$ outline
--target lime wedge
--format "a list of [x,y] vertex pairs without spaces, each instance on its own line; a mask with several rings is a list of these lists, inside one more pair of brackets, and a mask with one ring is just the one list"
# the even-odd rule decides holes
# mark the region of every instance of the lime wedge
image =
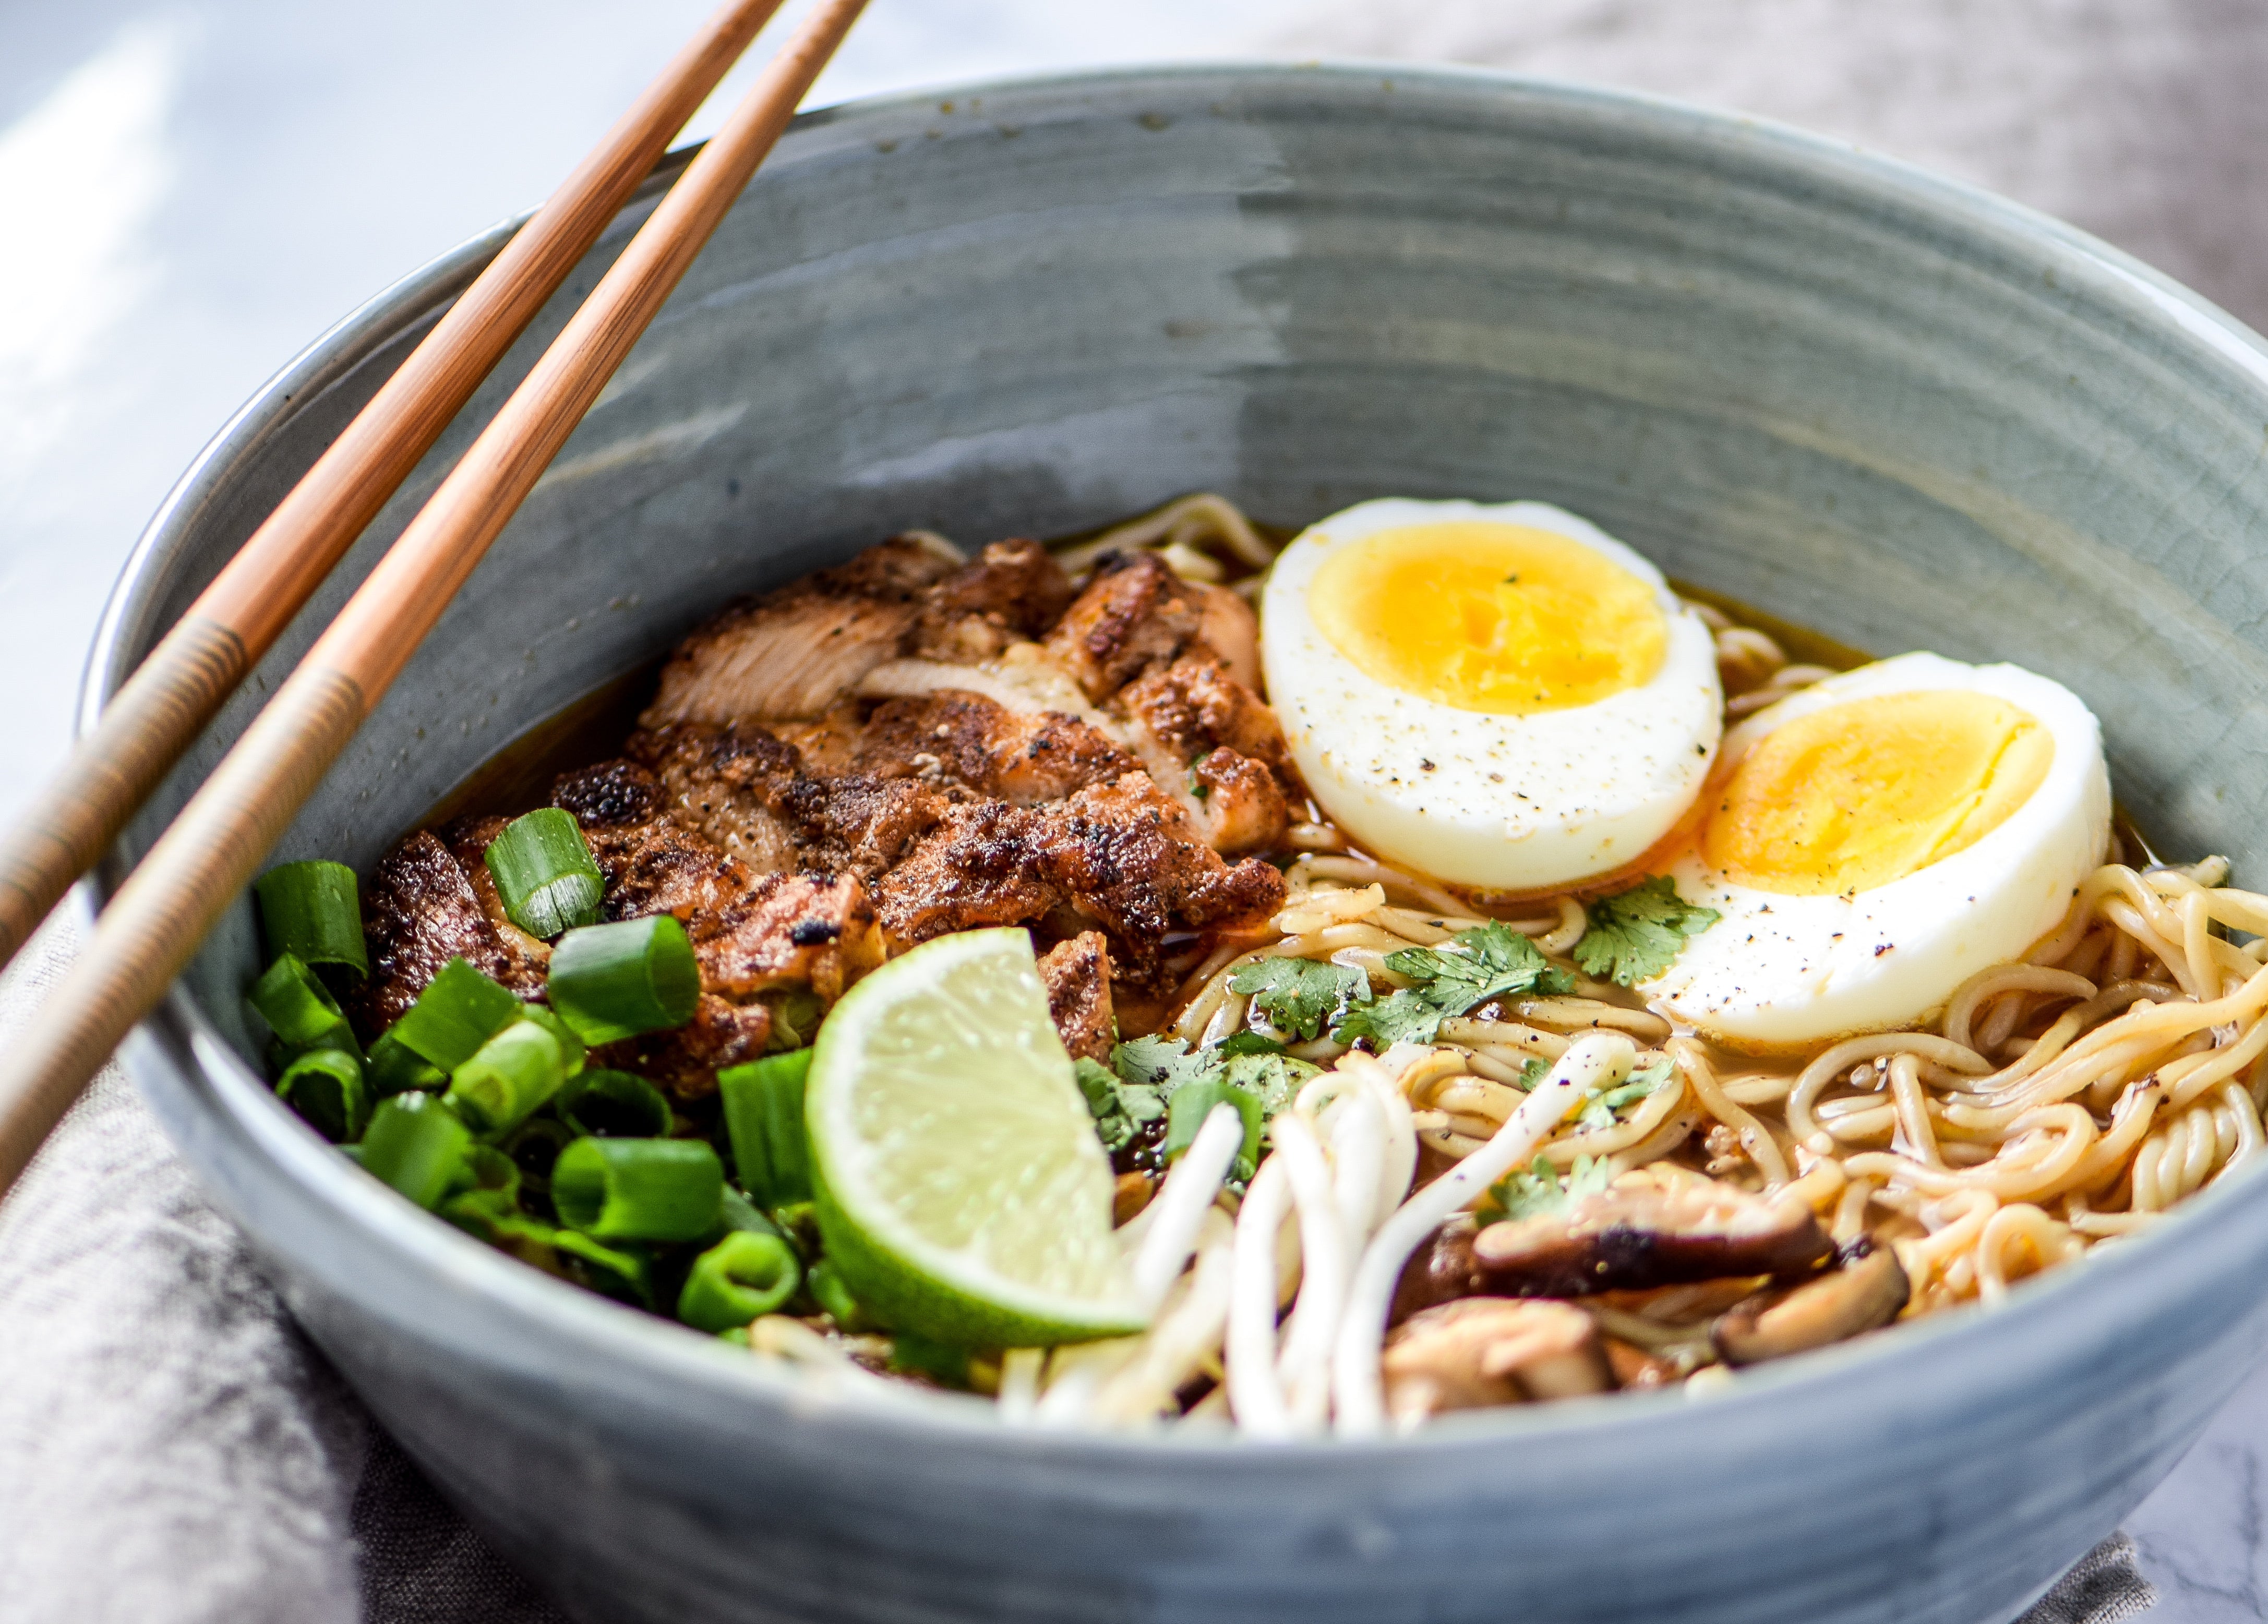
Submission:
[[1143,1327],[1111,1228],[1112,1173],[1049,1013],[1028,937],[1021,930],[987,930],[940,937],[880,966],[858,983],[833,1009],[816,1041],[806,1098],[819,1222],[828,1255],[858,1298],[896,1328],[960,1345],[1022,1348],[1127,1334]]

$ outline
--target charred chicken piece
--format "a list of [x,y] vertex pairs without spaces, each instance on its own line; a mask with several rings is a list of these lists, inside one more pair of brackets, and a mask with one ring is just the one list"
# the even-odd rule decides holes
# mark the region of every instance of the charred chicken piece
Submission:
[[957,664],[973,664],[995,658],[1013,641],[1038,636],[1058,619],[1073,598],[1072,585],[1057,561],[1035,540],[1014,540],[990,544],[974,562],[924,590],[910,650],[917,657]]
[[1049,998],[1050,1017],[1070,1055],[1107,1064],[1117,1037],[1110,988],[1110,966],[1106,940],[1100,932],[1088,931],[1063,941],[1039,958],[1038,969]]
[[1896,1319],[1910,1299],[1910,1282],[1894,1252],[1862,1235],[1844,1250],[1839,1268],[1786,1292],[1739,1305],[1722,1315],[1712,1329],[1712,1341],[1720,1356],[1730,1365],[1748,1365],[1819,1348],[1878,1328]]
[[661,672],[655,700],[640,720],[647,728],[687,721],[725,722],[741,718],[816,717],[875,666],[903,651],[922,616],[922,593],[956,570],[956,561],[917,540],[895,539],[868,549],[844,566],[814,573],[777,591],[733,606],[694,631],[679,645]]
[[1071,674],[1091,701],[1100,704],[1153,664],[1171,661],[1196,639],[1204,620],[1204,601],[1153,554],[1107,557],[1049,635],[1045,646],[1056,663]]
[[1109,783],[1140,765],[1113,740],[1088,723],[1059,712],[1013,710],[986,696],[966,691],[945,690],[924,697],[888,700],[875,709],[859,740],[855,759],[858,772],[889,778],[916,778],[939,788],[955,789],[1024,806],[1060,798],[1094,784]]
[[1284,891],[1280,872],[1256,858],[1231,867],[1197,836],[1179,805],[1164,796],[1145,775],[1136,773],[1039,807],[1014,808],[999,802],[953,806],[903,862],[874,883],[882,927],[896,943],[909,944],[979,926],[1029,923],[1064,906],[1101,926],[1110,937],[1116,966],[1138,982],[1155,971],[1159,947],[1169,931],[1223,927],[1265,917],[1281,907]]
[[1475,1297],[1428,1308],[1395,1328],[1387,1338],[1381,1361],[1387,1411],[1404,1427],[1445,1411],[1574,1397],[1612,1391],[1614,1382],[1590,1316],[1565,1302]]
[[525,998],[540,995],[543,977],[521,957],[507,952],[460,863],[434,833],[422,830],[401,841],[380,860],[370,877],[364,907],[364,930],[371,970],[356,1007],[367,1033],[373,1035],[396,1021],[451,959],[461,957]]
[[1563,1297],[1739,1275],[1800,1278],[1829,1262],[1834,1246],[1808,1209],[1797,1202],[1771,1201],[1671,1164],[1658,1163],[1624,1174],[1602,1192],[1577,1199],[1562,1210],[1491,1224],[1476,1234],[1471,1246],[1475,1270],[1484,1290],[1506,1296]]
[[787,987],[806,987],[830,1004],[858,977],[882,962],[883,946],[865,888],[853,874],[831,875],[769,875],[755,878],[738,895],[711,908],[696,910],[685,921],[707,989],[744,999],[760,992]]
[[641,1035],[592,1051],[592,1066],[630,1071],[647,1078],[681,1099],[697,1099],[716,1092],[718,1070],[758,1059],[765,1053],[774,1026],[771,1012],[763,1003],[734,1003],[706,992],[700,997],[693,1018],[685,1027]]

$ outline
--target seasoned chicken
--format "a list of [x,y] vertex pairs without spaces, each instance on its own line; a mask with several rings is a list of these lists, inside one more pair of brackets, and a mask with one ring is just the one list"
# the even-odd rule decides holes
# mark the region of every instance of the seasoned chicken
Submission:
[[1473,1297],[1425,1309],[1388,1334],[1381,1362],[1388,1412],[1404,1428],[1443,1411],[1572,1397],[1611,1391],[1615,1385],[1590,1316],[1565,1302]]
[[1138,769],[1139,763],[1094,726],[1063,713],[1013,711],[975,692],[943,690],[924,698],[888,700],[875,709],[861,737],[856,759],[858,770],[885,777],[909,777],[1023,806],[1059,798]]
[[764,1002],[735,1003],[705,992],[699,999],[693,1018],[682,1028],[640,1035],[593,1050],[590,1064],[638,1074],[682,1099],[696,1099],[717,1091],[717,1070],[760,1058],[766,1051],[774,1026],[771,1010]]
[[1106,940],[1100,932],[1087,931],[1061,942],[1038,959],[1038,970],[1048,994],[1051,1018],[1071,1056],[1108,1063],[1117,1037],[1110,987],[1110,969]]
[[1057,562],[1035,540],[1017,540],[991,544],[971,563],[926,589],[909,652],[924,658],[971,665],[997,658],[1012,642],[1036,636],[1053,624],[1071,602],[1074,590]]
[[372,1035],[397,1020],[450,960],[460,956],[526,998],[541,993],[541,975],[521,956],[508,952],[480,903],[466,870],[438,837],[422,830],[400,842],[380,860],[369,878],[363,917],[371,972],[360,993],[357,1012]]
[[1101,703],[1153,663],[1169,662],[1196,640],[1204,617],[1204,600],[1153,554],[1107,557],[1045,640],[1049,654],[1077,681],[1092,702]]
[[817,572],[776,592],[731,608],[696,630],[677,647],[661,673],[655,700],[640,720],[648,728],[681,721],[725,722],[740,718],[816,717],[875,666],[902,651],[922,615],[922,591],[954,571],[954,561],[918,541],[902,539],[883,542],[839,568]]
[[1139,981],[1154,970],[1159,949],[1168,932],[1224,927],[1265,917],[1281,907],[1285,891],[1280,872],[1257,858],[1230,867],[1197,836],[1183,811],[1142,774],[1131,773],[1058,802],[1022,809],[997,801],[949,807],[937,829],[919,841],[907,859],[875,882],[875,900],[883,928],[896,944],[909,944],[962,929],[1032,922],[1063,907],[1104,928],[1120,970]]

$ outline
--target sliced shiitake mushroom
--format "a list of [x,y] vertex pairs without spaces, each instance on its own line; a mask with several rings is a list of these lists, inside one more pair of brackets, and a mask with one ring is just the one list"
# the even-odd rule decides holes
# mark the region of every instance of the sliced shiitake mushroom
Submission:
[[1659,1163],[1624,1174],[1602,1191],[1579,1198],[1556,1211],[1490,1224],[1478,1231],[1471,1244],[1472,1267],[1481,1291],[1515,1297],[1565,1297],[1738,1275],[1800,1278],[1824,1265],[1833,1255],[1832,1242],[1801,1201],[1772,1201],[1671,1164]]
[[1387,1408],[1404,1425],[1444,1411],[1559,1399],[1610,1391],[1615,1385],[1590,1316],[1565,1302],[1472,1297],[1426,1308],[1394,1330],[1387,1339],[1381,1362]]
[[1389,1324],[1397,1325],[1426,1308],[1484,1293],[1486,1290],[1475,1268],[1471,1251],[1476,1227],[1470,1214],[1458,1214],[1441,1225],[1411,1256],[1400,1276],[1389,1316]]
[[1732,1365],[1749,1365],[1825,1346],[1883,1326],[1896,1317],[1909,1300],[1910,1283],[1893,1251],[1862,1236],[1845,1249],[1840,1268],[1771,1300],[1756,1298],[1727,1312],[1713,1326],[1711,1339],[1720,1357]]

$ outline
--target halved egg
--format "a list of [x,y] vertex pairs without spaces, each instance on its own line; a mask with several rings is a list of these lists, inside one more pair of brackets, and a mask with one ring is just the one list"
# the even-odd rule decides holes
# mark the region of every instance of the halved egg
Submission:
[[2010,665],[1976,666],[1916,652],[1833,676],[1753,716],[1727,734],[1723,763],[1690,851],[1668,867],[1682,896],[1720,913],[1643,992],[1660,1009],[1733,1046],[1764,1052],[1909,1024],[1938,1007],[1974,972],[2019,958],[2062,919],[2080,883],[2103,858],[2111,801],[2096,717],[2061,684]]
[[1576,883],[1632,863],[1675,827],[1702,789],[1719,743],[1722,700],[1711,632],[1645,558],[1576,515],[1541,503],[1425,502],[1395,498],[1365,503],[1310,526],[1276,561],[1263,599],[1263,667],[1293,756],[1317,802],[1341,827],[1377,855],[1455,884],[1501,891],[1535,891]]

